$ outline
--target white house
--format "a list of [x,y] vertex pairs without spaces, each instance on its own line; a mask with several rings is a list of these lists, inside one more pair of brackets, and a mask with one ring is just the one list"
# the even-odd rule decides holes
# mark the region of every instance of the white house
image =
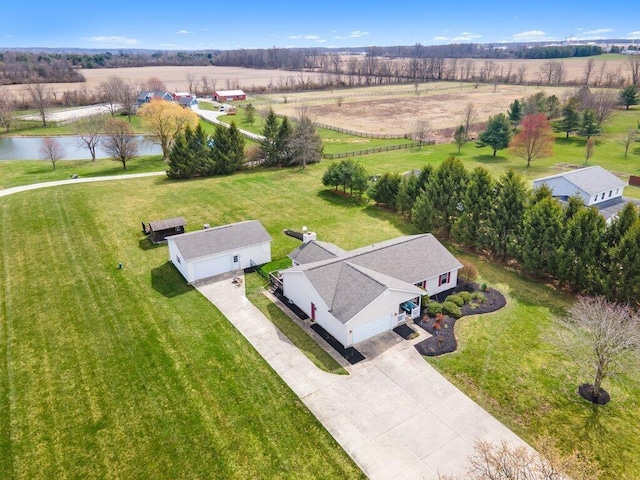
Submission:
[[546,185],[551,188],[553,197],[566,202],[570,196],[579,195],[586,205],[598,208],[607,221],[616,216],[619,211],[623,208],[628,199],[623,198],[623,191],[626,183],[610,172],[599,166],[591,166],[534,180],[533,185],[534,189]]
[[584,201],[585,205],[589,206],[617,198],[622,197],[623,189],[626,183],[613,174],[599,166],[592,166],[571,171],[534,180],[533,187],[537,188],[545,184],[552,189],[553,196],[563,199],[567,199],[574,195],[579,195]]
[[238,269],[243,269],[271,262],[271,238],[259,221],[251,220],[167,237],[169,249],[170,260],[189,283]]
[[290,254],[294,266],[280,272],[284,295],[346,347],[353,345],[390,330],[412,318],[419,316],[422,295],[432,295],[456,287],[458,270],[463,266],[431,233],[398,238],[346,252],[334,245],[314,240],[307,242]]

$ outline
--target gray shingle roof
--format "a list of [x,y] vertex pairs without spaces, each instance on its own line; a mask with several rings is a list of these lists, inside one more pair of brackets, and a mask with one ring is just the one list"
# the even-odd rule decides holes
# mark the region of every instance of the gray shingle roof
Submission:
[[333,244],[327,242],[317,241],[309,241],[311,242],[304,243],[288,255],[288,257],[300,264],[310,263],[334,258],[345,253],[345,251]]
[[610,172],[599,166],[592,166],[572,171],[537,179],[535,183],[544,183],[544,181],[556,178],[564,178],[578,188],[584,191],[590,195],[594,195],[601,192],[625,186],[626,183]]
[[194,232],[171,236],[170,239],[175,243],[183,257],[187,261],[216,254],[234,250],[259,244],[273,240],[258,220],[250,220],[201,230]]
[[329,307],[333,316],[341,322],[345,323],[389,288],[408,291],[420,295],[423,291],[413,284],[462,267],[461,263],[430,233],[421,235],[405,236],[347,252],[337,257],[292,267],[291,271],[302,271]]
[[156,232],[161,230],[170,229],[181,226],[185,226],[187,221],[182,217],[176,217],[174,218],[167,219],[156,221],[150,222],[149,226],[151,230]]

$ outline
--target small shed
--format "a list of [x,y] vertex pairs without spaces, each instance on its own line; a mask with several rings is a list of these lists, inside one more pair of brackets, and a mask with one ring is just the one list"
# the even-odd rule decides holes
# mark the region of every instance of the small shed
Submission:
[[153,243],[161,243],[166,241],[166,237],[173,235],[185,233],[186,220],[182,217],[176,217],[168,219],[150,222],[147,230],[146,231]]

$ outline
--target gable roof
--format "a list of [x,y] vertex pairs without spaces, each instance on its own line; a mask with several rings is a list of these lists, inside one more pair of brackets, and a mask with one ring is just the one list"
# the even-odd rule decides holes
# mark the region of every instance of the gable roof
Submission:
[[182,226],[183,228],[186,224],[186,220],[182,217],[177,217],[173,218],[156,221],[150,222],[148,227],[153,231],[158,231]]
[[345,251],[333,244],[315,240],[303,244],[288,255],[289,258],[300,264],[304,264],[334,258],[345,253]]
[[168,238],[175,243],[183,258],[187,261],[264,243],[273,240],[258,220],[250,220],[201,230],[172,236]]
[[415,283],[461,268],[462,264],[431,234],[423,234],[401,237],[347,252],[332,258],[299,265],[287,270],[293,272],[302,272],[330,308],[332,315],[342,323],[347,323],[351,318],[388,289],[404,291],[418,295],[423,294],[425,290],[415,287]]
[[626,183],[610,172],[599,166],[592,166],[571,171],[534,180],[534,184],[542,184],[551,179],[563,178],[574,186],[590,195],[594,195],[601,192],[625,186]]
[[239,96],[246,95],[244,94],[246,93],[241,90],[216,90],[215,93],[220,96]]

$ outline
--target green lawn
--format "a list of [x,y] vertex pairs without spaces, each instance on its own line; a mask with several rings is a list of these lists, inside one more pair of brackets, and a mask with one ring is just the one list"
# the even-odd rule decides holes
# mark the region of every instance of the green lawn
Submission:
[[[2,209],[0,335],[0,478],[260,478],[364,478],[359,470],[289,388],[219,312],[184,281],[167,259],[166,246],[152,247],[140,232],[139,222],[183,214],[192,230],[205,222],[219,223],[253,217],[263,219],[273,237],[282,237],[282,225],[297,225],[302,219],[291,212],[284,216],[271,207],[253,208],[267,189],[274,198],[281,186],[273,182],[275,174],[250,174],[191,182],[172,182],[163,178],[111,182],[38,190],[1,199]],[[394,229],[382,227],[380,238],[395,234]],[[317,209],[325,201],[316,195],[312,202]],[[291,244],[274,249],[282,255]]]
[[[311,337],[282,311],[279,307],[265,296],[263,292],[270,285],[267,281],[256,272],[245,275],[246,297],[269,318],[280,331],[318,367],[330,373],[343,374],[347,374],[347,371],[343,368]],[[290,267],[290,261],[288,263]]]
[[[47,136],[74,135],[74,124],[70,123],[58,126],[55,122],[51,122],[44,128],[41,121],[37,121],[15,120],[10,129],[8,135],[3,129],[0,136],[12,135],[31,136]],[[146,128],[142,126],[142,120],[136,116],[132,116],[130,122],[134,133],[143,134],[149,132]],[[128,116],[117,115],[116,118],[129,121]],[[109,113],[103,116],[105,119],[110,118]]]

